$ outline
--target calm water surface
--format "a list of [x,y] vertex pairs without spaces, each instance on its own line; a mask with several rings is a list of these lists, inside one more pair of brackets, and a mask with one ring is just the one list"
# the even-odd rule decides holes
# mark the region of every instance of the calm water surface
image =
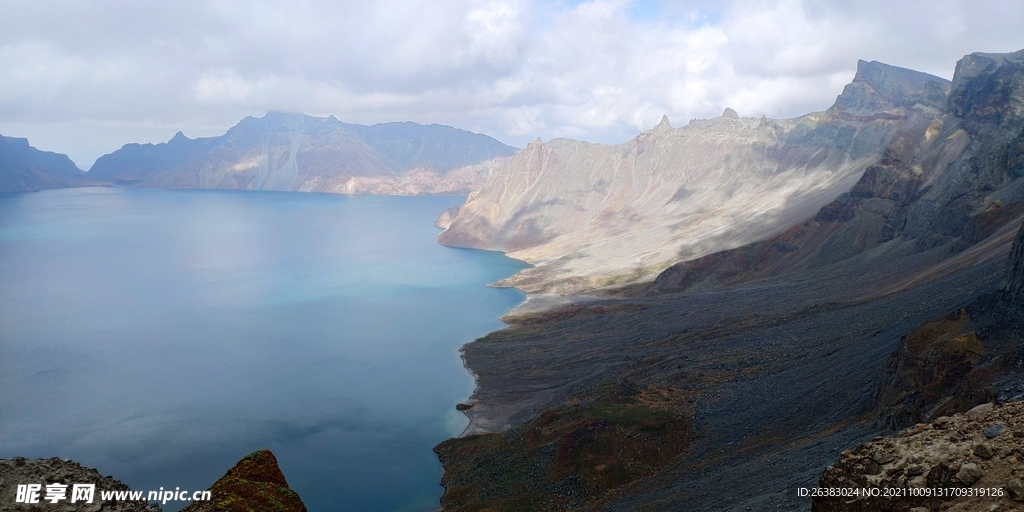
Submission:
[[447,248],[437,245],[433,221],[445,208],[462,202],[462,197],[351,197],[319,194],[90,188],[0,195],[0,457],[67,457],[115,476],[138,490],[206,488],[246,453],[266,447],[274,451],[291,485],[311,510],[431,510],[437,508],[441,468],[430,448],[462,430],[466,421],[452,406],[470,395],[475,384],[458,359],[459,346],[503,325],[496,319],[524,298],[518,291],[484,287],[525,267],[497,253]]

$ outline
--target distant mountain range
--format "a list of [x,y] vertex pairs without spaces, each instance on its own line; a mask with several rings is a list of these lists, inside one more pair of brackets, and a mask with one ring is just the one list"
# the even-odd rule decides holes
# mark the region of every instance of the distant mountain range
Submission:
[[[966,426],[964,417],[945,418],[983,403],[1024,399],[1024,88],[1024,50],[1004,54],[974,53],[958,61],[953,81],[876,62],[859,62],[856,76],[829,109],[792,119],[743,118],[728,108],[721,117],[672,128],[667,119],[623,145],[602,145],[564,139],[533,143],[504,161],[512,149],[451,128],[402,124],[356,127],[333,120],[275,113],[241,122],[222,137],[191,140],[180,134],[164,145],[129,145],[97,162],[88,178],[141,186],[297,190],[363,193],[424,193],[454,187],[453,174],[473,190],[465,204],[440,216],[444,244],[502,250],[536,265],[502,282],[532,292],[594,292],[605,297],[567,296],[515,311],[504,318],[510,326],[464,346],[460,354],[478,384],[471,398],[458,407],[471,419],[465,434],[434,447],[444,467],[442,506],[446,510],[724,510],[876,510],[875,504],[853,499],[814,501],[795,489],[834,485],[951,488],[1006,488],[997,508],[1024,494],[1008,439],[1017,440],[1020,425],[993,404],[967,415],[1008,424]],[[82,179],[66,158],[32,149],[23,139],[2,139],[2,183],[29,189]],[[974,510],[981,501],[964,501],[953,494],[928,496],[927,507]],[[892,430],[914,425],[899,436],[908,448],[893,455],[894,441],[878,438],[861,448],[845,450]],[[997,425],[995,453],[977,450]],[[886,499],[884,507],[911,511],[914,501]],[[945,432],[956,438],[939,445],[926,440]]]
[[0,135],[0,191],[25,191],[82,186],[89,183],[84,174],[66,155],[42,151],[30,146],[27,139],[7,137]]
[[[117,151],[99,158],[81,181],[47,182],[46,176],[63,172],[52,160],[34,160],[35,180],[21,179],[21,189],[4,186],[3,190],[28,190],[88,184],[107,184],[164,188],[306,191],[358,194],[464,194],[480,186],[500,159],[510,156],[517,150],[487,136],[436,124],[425,126],[410,122],[390,123],[367,126],[343,123],[334,117],[320,118],[299,114],[271,112],[260,118],[247,117],[219,137],[189,139],[180,132],[165,144],[127,144]],[[0,180],[17,170],[5,165],[0,168]]]

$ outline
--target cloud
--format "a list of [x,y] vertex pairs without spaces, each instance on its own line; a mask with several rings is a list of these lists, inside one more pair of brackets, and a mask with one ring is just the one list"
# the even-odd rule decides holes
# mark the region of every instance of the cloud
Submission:
[[190,136],[219,134],[246,115],[260,115],[268,110],[294,110],[361,123],[407,120],[443,123],[485,133],[518,146],[538,137],[566,136],[601,142],[624,141],[668,114],[677,126],[692,118],[719,115],[727,105],[744,115],[786,117],[827,108],[854,74],[857,59],[876,60],[950,77],[956,60],[970,51],[1013,51],[1023,47],[1024,4],[1016,2],[826,0],[726,1],[595,0],[552,3],[539,0],[486,0],[366,2],[185,1],[170,3],[9,1],[0,27],[0,134],[28,137],[39,148],[68,153],[82,166],[127,142],[164,141],[180,129]]

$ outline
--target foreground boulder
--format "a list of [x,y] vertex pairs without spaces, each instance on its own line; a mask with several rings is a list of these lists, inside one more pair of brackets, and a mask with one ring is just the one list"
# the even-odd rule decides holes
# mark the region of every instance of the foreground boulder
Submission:
[[297,494],[290,489],[273,453],[269,450],[263,449],[248,455],[211,486],[212,500],[194,503],[183,510],[189,512],[240,512],[253,511],[276,512],[306,512],[306,508]]
[[[826,469],[819,482],[819,488],[861,491],[854,495],[814,498],[812,510],[818,512],[872,511],[917,512],[932,510],[956,511],[1019,510],[1024,499],[1024,402],[1015,402],[1003,405],[983,404],[963,414],[940,417],[930,424],[918,424],[892,437],[877,438],[852,450],[845,451],[837,464]],[[894,489],[901,496],[887,497],[864,489]],[[946,496],[934,496],[936,490],[943,490]]]

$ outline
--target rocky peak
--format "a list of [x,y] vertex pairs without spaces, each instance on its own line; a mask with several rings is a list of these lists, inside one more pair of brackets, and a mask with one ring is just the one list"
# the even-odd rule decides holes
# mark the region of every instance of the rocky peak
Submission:
[[736,111],[731,108],[727,107],[724,111],[721,117],[728,119],[740,119],[740,117]]
[[1024,119],[1024,49],[1016,52],[1003,54],[975,53],[965,56],[957,64],[948,100],[950,112],[967,121],[965,128],[975,133],[980,128],[977,124],[1013,124],[1018,130],[1020,122]]
[[668,131],[672,129],[668,116],[664,114],[659,124],[652,130],[657,133],[662,133]]
[[262,118],[256,118],[248,117],[236,126],[242,126],[244,122],[249,126],[264,132],[285,132],[313,134],[326,127],[341,128],[343,124],[335,119],[315,117],[300,113],[272,111],[268,111]]
[[918,103],[937,108],[944,107],[945,96],[949,89],[949,81],[930,74],[873,61],[869,62],[860,60],[855,78],[837,99],[833,110],[851,110],[858,114],[904,106],[908,107]]
[[273,453],[269,450],[263,449],[248,455],[210,487],[212,501],[196,502],[183,510],[187,512],[244,512],[253,510],[289,512],[306,512],[306,508],[297,494],[290,489]]

